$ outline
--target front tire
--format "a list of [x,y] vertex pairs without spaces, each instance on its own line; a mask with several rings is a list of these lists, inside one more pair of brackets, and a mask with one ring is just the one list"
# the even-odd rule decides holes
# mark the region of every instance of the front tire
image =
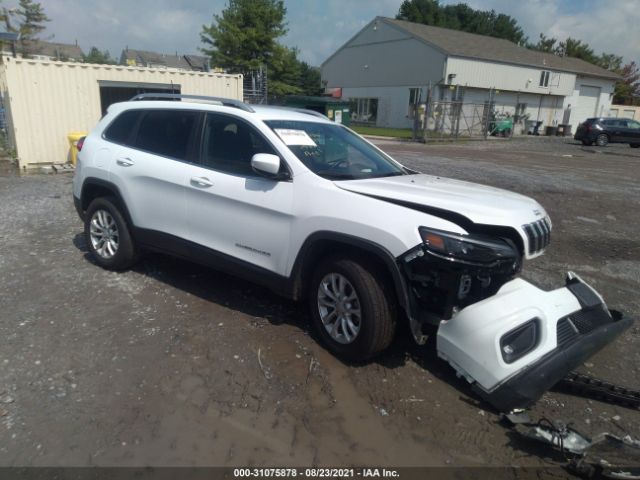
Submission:
[[396,305],[395,298],[392,294],[392,287],[387,284],[382,273],[366,260],[354,260],[343,257],[333,257],[322,263],[313,274],[309,290],[309,305],[314,326],[326,347],[337,356],[346,360],[359,362],[367,360],[386,349],[392,341],[396,327]]
[[640,144],[634,143],[630,144],[630,147],[633,148],[639,148],[640,146]]
[[609,141],[609,137],[605,134],[599,134],[596,138],[596,142],[595,140],[596,145],[600,147],[604,147],[608,145]]
[[116,199],[112,197],[100,197],[93,200],[88,207],[85,218],[85,237],[88,248],[95,262],[102,267],[109,270],[123,270],[132,266],[137,260],[137,251],[127,223],[117,205]]

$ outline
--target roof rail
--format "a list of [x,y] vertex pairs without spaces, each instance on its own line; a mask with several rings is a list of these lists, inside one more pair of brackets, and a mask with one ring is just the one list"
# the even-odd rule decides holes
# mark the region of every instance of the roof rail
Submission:
[[144,94],[139,94],[130,99],[130,101],[153,100],[195,100],[204,103],[213,103],[236,108],[249,112],[255,112],[255,110],[245,103],[238,100],[219,97],[192,95],[188,95],[169,93],[142,93]]

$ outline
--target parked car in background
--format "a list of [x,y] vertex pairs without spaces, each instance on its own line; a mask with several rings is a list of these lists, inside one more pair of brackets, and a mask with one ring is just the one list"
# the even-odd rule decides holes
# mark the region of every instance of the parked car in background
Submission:
[[631,119],[621,118],[590,118],[579,125],[574,137],[575,140],[580,140],[585,145],[590,145],[595,144],[599,146],[605,146],[609,143],[629,143],[632,148],[638,148],[640,145],[640,122]]

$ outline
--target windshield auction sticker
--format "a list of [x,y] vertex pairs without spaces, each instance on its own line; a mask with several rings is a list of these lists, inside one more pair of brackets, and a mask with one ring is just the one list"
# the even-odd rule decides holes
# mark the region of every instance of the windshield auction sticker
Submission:
[[287,146],[309,146],[316,147],[317,145],[310,136],[306,132],[302,130],[288,129],[275,129],[275,131],[284,142]]

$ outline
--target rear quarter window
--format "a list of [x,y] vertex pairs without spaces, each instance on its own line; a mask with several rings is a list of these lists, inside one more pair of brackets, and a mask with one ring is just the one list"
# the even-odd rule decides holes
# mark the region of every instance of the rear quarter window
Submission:
[[129,110],[120,114],[116,118],[107,128],[104,134],[104,138],[113,142],[125,145],[131,145],[132,141],[132,134],[136,124],[142,112],[141,110]]

